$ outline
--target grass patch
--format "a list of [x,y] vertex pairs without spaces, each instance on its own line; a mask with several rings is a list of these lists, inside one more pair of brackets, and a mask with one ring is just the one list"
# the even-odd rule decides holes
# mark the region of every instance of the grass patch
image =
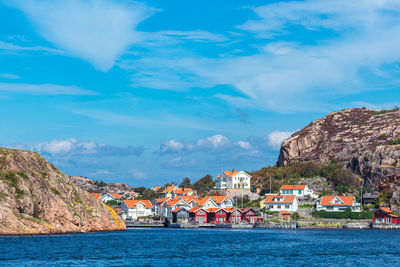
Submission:
[[22,171],[16,173],[21,177],[25,179],[28,179],[28,177],[26,173]]
[[57,195],[59,196],[60,194],[60,192],[55,188],[51,187],[51,191]]
[[400,145],[400,137],[396,139],[389,142],[388,144],[391,145]]

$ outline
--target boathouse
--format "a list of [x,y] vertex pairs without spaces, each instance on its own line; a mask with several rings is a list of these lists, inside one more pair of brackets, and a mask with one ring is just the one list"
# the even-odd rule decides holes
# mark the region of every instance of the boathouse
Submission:
[[374,210],[374,215],[373,222],[377,224],[400,224],[400,217],[397,215],[392,213],[394,212],[389,209],[384,207],[381,207]]

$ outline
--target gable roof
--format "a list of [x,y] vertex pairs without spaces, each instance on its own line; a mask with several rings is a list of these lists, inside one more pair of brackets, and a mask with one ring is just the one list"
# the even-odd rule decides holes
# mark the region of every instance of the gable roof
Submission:
[[188,210],[182,207],[179,207],[171,211],[174,213],[179,211],[183,209],[183,210],[187,211]]
[[149,200],[124,200],[124,202],[128,208],[132,208],[137,206],[140,202],[141,203],[146,207],[144,208],[149,208],[153,207],[153,206]]
[[168,186],[160,193],[167,193],[167,192],[171,193],[171,192],[176,190],[179,188],[176,186]]
[[195,213],[196,212],[201,209],[202,210],[206,212],[207,212],[207,210],[202,208],[202,207],[197,206],[195,207],[194,207],[190,209],[189,208],[189,212]]
[[215,203],[219,204],[230,198],[231,197],[225,196],[211,196],[211,197],[215,202]]
[[[264,203],[278,204],[283,203],[287,203],[292,204],[294,201],[296,196],[294,195],[267,195],[266,199],[265,199]],[[278,197],[281,198],[283,198],[282,201],[278,201],[274,199]]]
[[121,199],[122,195],[113,193],[106,193],[115,199]]
[[161,204],[168,200],[170,200],[170,198],[156,198],[155,200],[157,204]]
[[[324,196],[322,197],[321,198],[320,205],[327,206],[352,206],[354,201],[354,196]],[[338,198],[342,203],[333,203],[334,198]]]
[[307,185],[282,185],[280,189],[283,190],[304,190],[306,186]]
[[215,200],[210,197],[212,196],[206,196],[206,197],[199,199],[197,203],[198,203],[199,206],[203,206],[207,201],[212,201],[216,206]]
[[95,199],[100,200],[101,193],[91,193],[91,194]]

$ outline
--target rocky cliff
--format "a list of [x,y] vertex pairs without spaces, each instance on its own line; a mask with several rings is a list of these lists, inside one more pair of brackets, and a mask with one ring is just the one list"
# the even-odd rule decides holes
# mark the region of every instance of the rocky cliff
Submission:
[[36,153],[19,150],[0,148],[0,234],[42,234],[78,232],[125,230],[125,224],[113,210],[94,198],[87,192],[72,183],[69,177],[60,171]]
[[121,183],[109,183],[99,182],[86,177],[76,176],[71,176],[70,178],[71,182],[75,184],[81,188],[89,192],[94,193],[111,193],[122,194],[128,191],[134,191],[134,187]]
[[[292,162],[297,162],[314,161],[325,164],[329,163],[333,158],[355,173],[360,175],[365,179],[365,183],[375,190],[381,190],[385,188],[394,192],[394,201],[400,203],[400,180],[400,112],[398,109],[377,111],[373,110],[353,108],[331,113],[326,116],[311,123],[301,130],[295,133],[282,144],[277,164],[280,167]],[[399,199],[395,199],[397,195]]]

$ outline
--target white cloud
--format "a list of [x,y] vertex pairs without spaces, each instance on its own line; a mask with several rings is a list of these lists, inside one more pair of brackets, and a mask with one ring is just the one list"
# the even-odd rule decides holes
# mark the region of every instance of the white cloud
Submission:
[[13,80],[21,78],[17,75],[8,73],[1,73],[0,76],[0,78],[9,79]]
[[169,153],[178,152],[182,151],[185,147],[185,145],[184,144],[173,139],[169,140],[167,140],[161,143],[160,148],[160,152],[163,153]]
[[204,138],[206,139],[201,139],[197,141],[197,147],[202,148],[210,147],[216,149],[229,145],[231,142],[228,138],[220,134],[219,134]]
[[134,147],[130,146],[122,147],[115,146],[89,141],[79,141],[73,138],[69,138],[71,139],[59,140],[55,139],[50,141],[38,144],[29,149],[40,153],[47,154],[56,157],[60,156],[63,157],[69,155],[69,156],[78,155],[87,155],[108,156],[126,156],[133,155],[137,156],[141,155],[144,151],[144,147]]
[[145,179],[147,178],[147,174],[137,169],[134,169],[132,172],[132,174],[133,178],[138,179]]
[[107,71],[113,66],[116,59],[131,45],[141,40],[140,34],[135,30],[137,25],[151,14],[151,10],[142,4],[130,1],[94,0],[90,1],[60,0],[48,0],[42,1],[22,0],[7,3],[14,6],[22,11],[33,23],[38,33],[44,38],[52,43],[57,47],[64,50],[70,55],[81,58],[88,61],[98,69],[103,71]]
[[39,85],[34,84],[14,83],[0,83],[0,92],[2,91],[14,93],[21,93],[37,95],[95,95],[96,92],[88,90],[75,86],[67,86],[52,84],[37,84]]
[[59,50],[46,47],[38,46],[30,46],[32,47],[27,46],[23,46],[8,42],[0,41],[0,50],[3,50],[7,52],[11,52],[15,53],[27,51],[32,51],[47,52],[55,54],[62,54],[63,52]]
[[268,138],[268,143],[273,149],[278,150],[282,144],[284,140],[290,137],[293,132],[287,131],[279,131],[277,130],[270,133],[267,138]]

